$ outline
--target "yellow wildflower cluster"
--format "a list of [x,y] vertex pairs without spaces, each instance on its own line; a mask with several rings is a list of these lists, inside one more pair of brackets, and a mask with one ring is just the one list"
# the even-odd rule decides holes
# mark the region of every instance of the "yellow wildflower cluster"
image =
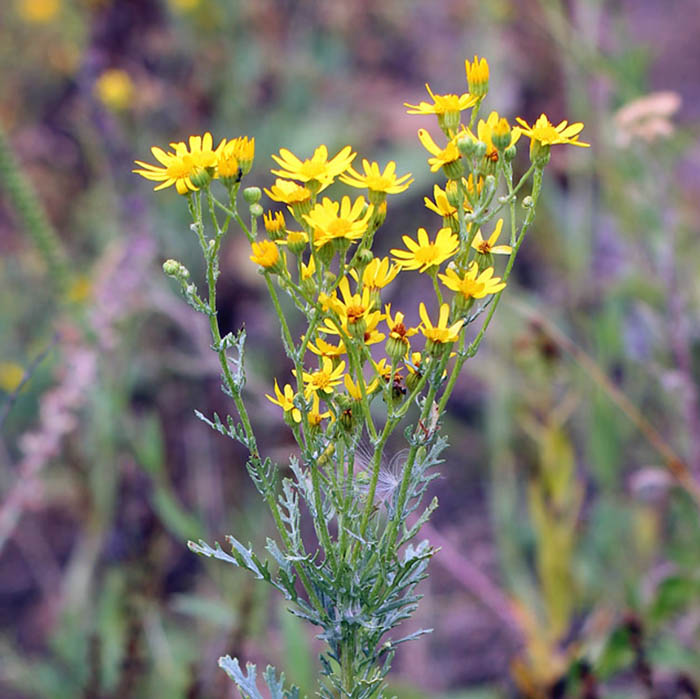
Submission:
[[[445,140],[441,145],[425,127],[418,130],[418,139],[428,152],[430,171],[446,176],[424,199],[425,207],[440,218],[433,227],[402,233],[403,247],[390,248],[390,256],[376,258],[372,250],[375,234],[387,218],[387,196],[404,192],[414,182],[410,173],[398,175],[395,161],[381,165],[363,158],[361,171],[352,167],[357,155],[348,144],[332,155],[326,145],[319,145],[308,158],[283,147],[273,156],[275,182],[263,191],[282,208],[262,211],[259,188],[243,190],[254,225],[248,230],[234,207],[241,178],[251,171],[255,140],[242,137],[214,144],[210,132],[170,145],[170,150],[151,148],[159,166],[137,161],[137,173],[157,183],[156,190],[172,186],[196,202],[202,189],[212,198],[210,184],[218,178],[228,189],[232,208],[212,200],[242,225],[251,245],[250,259],[264,275],[284,329],[287,325],[276,297],[279,286],[308,319],[308,327],[299,344],[287,332],[287,351],[294,363],[293,383],[278,384],[267,398],[281,408],[292,429],[317,430],[327,419],[334,429],[362,429],[357,417],[370,422],[369,401],[378,394],[394,408],[415,398],[425,386],[428,373],[442,380],[453,357],[457,371],[468,354],[465,336],[469,325],[503,291],[528,221],[517,231],[513,202],[523,182],[514,185],[512,164],[520,137],[530,138],[532,166],[526,175],[536,173],[531,196],[536,201],[542,169],[552,144],[588,145],[578,141],[582,123],[552,125],[544,114],[530,127],[521,117],[515,127],[495,111],[479,119],[479,110],[489,90],[489,65],[483,57],[464,62],[469,92],[438,95],[426,84],[430,100],[407,105],[409,114],[434,115]],[[423,299],[415,309],[395,309],[397,296],[391,288],[409,273],[431,278],[435,301]],[[355,197],[343,193],[338,199],[321,194],[337,182],[365,192]],[[510,214],[509,241],[500,243],[505,218],[496,216],[501,209]],[[496,272],[494,254],[504,260],[504,270]],[[413,326],[406,320],[410,311],[419,321]],[[481,309],[471,312],[474,302],[482,301]],[[412,346],[422,336],[423,348]],[[495,198],[500,185],[503,196]]]

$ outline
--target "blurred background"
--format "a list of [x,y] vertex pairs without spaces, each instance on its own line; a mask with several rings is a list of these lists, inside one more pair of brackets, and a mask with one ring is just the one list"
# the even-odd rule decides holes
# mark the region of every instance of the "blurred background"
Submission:
[[[131,171],[133,158],[150,160],[149,148],[210,130],[215,137],[255,136],[256,162],[248,182],[270,186],[270,154],[284,146],[305,157],[322,141],[333,152],[348,143],[370,160],[394,160],[417,181],[391,205],[380,250],[435,219],[422,205],[434,182],[415,132],[432,121],[406,115],[402,103],[423,100],[426,80],[438,92],[465,92],[464,59],[483,54],[491,65],[491,91],[484,108],[532,120],[544,110],[552,120],[583,121],[590,149],[555,148],[545,176],[545,196],[487,340],[460,380],[445,429],[451,441],[441,478],[431,485],[441,504],[425,534],[440,550],[412,628],[434,627],[434,634],[400,648],[390,677],[393,693],[403,698],[697,697],[700,684],[700,156],[700,9],[696,0],[413,0],[294,2],[287,0],[3,0],[0,9],[0,694],[4,698],[233,697],[232,683],[215,665],[221,653],[281,668],[305,693],[314,687],[319,642],[267,589],[239,570],[195,557],[185,546],[186,539],[222,540],[227,533],[260,544],[273,527],[245,473],[243,451],[196,419],[192,410],[228,412],[205,322],[187,306],[159,269],[164,258],[180,258],[199,280],[202,270],[183,201],[171,190],[157,194]],[[240,238],[229,236],[220,283],[222,332],[245,324],[249,334],[248,401],[268,453],[284,462],[293,440],[264,394],[286,363],[263,285]]]

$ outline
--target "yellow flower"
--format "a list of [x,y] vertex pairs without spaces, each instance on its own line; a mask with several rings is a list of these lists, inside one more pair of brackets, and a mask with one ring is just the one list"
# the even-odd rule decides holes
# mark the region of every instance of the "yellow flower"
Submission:
[[286,414],[290,414],[296,423],[301,423],[301,412],[294,405],[295,392],[289,383],[285,385],[283,392],[280,389],[277,381],[275,378],[274,386],[275,398],[268,394],[266,394],[266,398],[275,404],[281,407]]
[[452,269],[447,269],[446,274],[442,274],[438,275],[445,286],[458,293],[466,300],[473,298],[479,299],[491,294],[495,294],[505,288],[506,283],[501,281],[500,277],[494,277],[494,268],[490,267],[480,272],[477,263],[473,261],[467,272],[461,277]]
[[475,55],[472,63],[467,59],[465,62],[465,69],[469,90],[473,94],[478,97],[482,97],[488,92],[489,78],[489,65],[485,58],[480,59]]
[[377,162],[370,163],[366,158],[362,162],[364,175],[359,174],[352,166],[348,167],[347,173],[340,176],[340,181],[353,187],[366,188],[372,193],[396,194],[405,191],[413,181],[410,173],[399,177],[395,174],[396,163],[390,160],[382,173]]
[[125,109],[129,106],[132,100],[134,92],[134,85],[128,73],[121,69],[107,69],[101,73],[94,86],[95,93],[99,100],[107,107],[116,111]]
[[332,394],[335,388],[342,380],[342,376],[345,369],[345,361],[340,361],[335,368],[331,359],[327,357],[322,357],[319,369],[313,372],[302,372],[302,379],[305,385],[305,396],[307,399],[312,395],[316,395],[320,392],[326,394]]
[[385,316],[387,325],[389,330],[389,334],[386,345],[386,351],[389,356],[396,361],[406,356],[410,349],[410,342],[408,338],[418,333],[418,329],[407,327],[404,322],[404,314],[398,311],[392,319],[391,312],[391,304],[385,305]]
[[337,345],[333,345],[322,338],[318,337],[315,344],[311,340],[308,344],[308,348],[314,353],[322,357],[336,358],[341,356],[347,352],[344,344],[341,339]]
[[265,193],[273,200],[291,205],[310,202],[312,195],[311,191],[307,188],[291,181],[278,178],[270,189],[264,189]]
[[242,175],[246,175],[250,171],[254,159],[255,149],[255,139],[246,137],[238,137],[225,144],[220,153],[217,168],[218,174],[222,177],[237,177],[239,168]]
[[249,256],[253,262],[267,269],[274,267],[279,262],[280,256],[278,248],[274,242],[266,240],[252,243],[252,247],[253,255]]
[[549,120],[547,116],[543,113],[532,126],[529,126],[526,121],[519,117],[515,120],[523,127],[521,131],[533,141],[545,146],[549,145],[568,144],[583,147],[589,147],[590,144],[578,141],[579,134],[585,126],[580,122],[570,124],[565,120],[554,126]]
[[437,325],[433,325],[429,317],[424,303],[420,302],[419,312],[422,322],[421,331],[428,341],[437,344],[446,344],[455,342],[459,336],[459,332],[463,323],[461,319],[451,325],[448,324],[450,309],[448,303],[443,303],[440,308]]
[[[399,274],[399,267],[390,263],[388,256],[383,258],[373,258],[368,265],[364,268],[362,276],[362,286],[367,288],[372,292],[376,292],[387,286]],[[360,281],[356,270],[352,269],[350,273],[356,281]]]
[[264,226],[271,240],[278,240],[285,235],[286,229],[286,224],[283,212],[274,212],[271,211],[264,213],[263,218]]
[[45,23],[54,19],[61,9],[61,0],[19,0],[17,8],[20,17],[28,22],[37,23]]
[[333,417],[330,411],[320,412],[320,401],[318,395],[314,394],[311,411],[308,414],[308,420],[311,427],[318,427],[322,421],[322,420]]
[[[372,362],[373,365],[379,377],[385,382],[389,382],[391,379],[391,363],[386,358],[382,358],[379,362]],[[394,382],[400,383],[403,378],[400,368],[397,368],[394,373]]]
[[353,381],[349,374],[344,375],[344,384],[348,394],[353,400],[358,401],[362,400],[362,388],[360,382],[361,380],[365,387],[365,395],[369,396],[375,391],[379,384],[378,380],[376,378],[371,381],[369,385],[366,384],[362,376],[358,382]]
[[169,144],[175,152],[166,152],[160,148],[155,146],[151,148],[152,155],[164,166],[160,167],[140,161],[134,161],[143,169],[134,169],[133,172],[149,180],[160,182],[154,189],[158,191],[174,184],[179,194],[186,194],[190,191],[196,191],[200,185],[193,179],[213,171],[217,163],[218,155],[225,144],[225,139],[220,143],[215,151],[212,147],[212,135],[208,132],[201,136],[189,136],[189,146],[183,142]]
[[434,202],[427,197],[424,197],[424,202],[426,207],[444,218],[451,218],[457,214],[457,207],[452,205],[448,200],[446,192],[440,188],[436,183],[433,190]]
[[352,205],[349,196],[343,196],[341,203],[335,202],[325,196],[322,202],[316,204],[309,214],[304,216],[305,221],[314,229],[314,246],[319,248],[332,241],[342,239],[352,241],[362,238],[367,229],[372,210],[369,206],[363,215],[366,204],[364,197],[358,197]]
[[12,393],[19,387],[24,377],[25,372],[22,366],[13,362],[4,362],[0,362],[0,389],[7,393]]
[[301,281],[309,280],[315,275],[316,269],[315,264],[315,260],[312,255],[309,260],[308,264],[301,263]]
[[418,328],[407,327],[404,323],[404,313],[397,311],[392,319],[391,314],[391,304],[385,304],[385,318],[389,331],[389,337],[400,340],[405,340],[407,346],[409,341],[405,339],[418,333]]
[[494,245],[501,233],[503,225],[503,219],[499,219],[492,234],[488,239],[484,240],[480,230],[475,234],[471,247],[484,255],[493,254],[509,254],[513,251],[510,245]]
[[441,228],[438,232],[434,242],[430,242],[425,228],[419,228],[417,234],[417,242],[405,234],[402,238],[408,250],[392,249],[391,253],[401,269],[409,269],[424,272],[440,265],[455,254],[459,247],[459,238],[448,228]]
[[345,276],[340,282],[338,286],[342,299],[335,293],[333,297],[325,297],[327,308],[331,310],[337,315],[338,319],[327,318],[319,331],[329,334],[338,334],[343,333],[361,340],[366,344],[373,344],[384,339],[384,335],[376,331],[377,325],[383,317],[380,311],[373,310],[373,300],[369,288],[365,287],[361,293],[351,293],[348,280]]
[[467,93],[461,95],[453,94],[437,95],[433,93],[428,83],[425,86],[433,102],[432,104],[422,100],[418,105],[412,105],[404,102],[404,106],[409,107],[407,114],[436,115],[445,115],[449,113],[458,113],[476,104],[478,98]]
[[328,184],[349,167],[356,154],[351,152],[351,146],[346,146],[331,159],[328,159],[328,151],[325,145],[320,145],[315,151],[312,157],[303,161],[285,148],[280,149],[280,156],[272,155],[273,159],[281,166],[282,170],[271,170],[272,173],[281,177],[304,182],[316,181],[324,184]]
[[458,162],[462,157],[458,149],[454,139],[450,140],[443,149],[437,146],[429,133],[424,129],[420,129],[417,133],[422,144],[434,157],[428,159],[432,172],[436,172],[442,167],[448,168],[445,171],[451,179],[454,179],[453,174],[457,177],[457,173],[450,170],[450,165],[454,168],[453,164]]
[[500,150],[504,150],[508,147],[515,145],[519,139],[521,134],[521,128],[515,127],[511,130],[506,118],[501,118],[496,111],[492,111],[489,115],[486,121],[480,119],[478,123],[477,130],[478,140],[486,144],[487,148],[485,158],[494,162],[498,162],[498,150],[497,146],[494,142],[493,137],[496,136],[497,140],[505,134],[510,133],[510,139],[508,143],[498,144],[503,146]]

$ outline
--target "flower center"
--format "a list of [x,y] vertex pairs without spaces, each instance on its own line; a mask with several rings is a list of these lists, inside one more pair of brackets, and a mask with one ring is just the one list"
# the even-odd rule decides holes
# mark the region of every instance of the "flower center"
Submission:
[[336,219],[331,222],[328,226],[327,231],[330,236],[335,237],[345,237],[350,230],[351,226],[349,221],[345,219]]
[[430,243],[426,246],[422,247],[415,251],[414,256],[417,261],[423,264],[432,264],[438,257],[438,249],[434,243]]

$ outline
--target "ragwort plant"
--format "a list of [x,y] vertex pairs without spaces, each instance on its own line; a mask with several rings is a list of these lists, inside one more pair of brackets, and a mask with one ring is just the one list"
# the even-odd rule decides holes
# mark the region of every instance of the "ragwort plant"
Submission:
[[[493,110],[485,120],[478,117],[488,89],[489,68],[485,58],[464,61],[469,93],[437,95],[427,86],[430,101],[408,106],[410,114],[435,115],[443,138],[442,146],[423,128],[417,134],[429,154],[430,170],[441,178],[424,204],[439,217],[434,234],[421,228],[382,259],[371,252],[375,235],[386,219],[388,198],[405,191],[412,182],[410,174],[397,175],[394,161],[383,167],[363,159],[361,171],[352,167],[356,155],[348,145],[331,158],[323,144],[305,161],[284,148],[274,155],[276,183],[264,192],[283,209],[264,212],[259,187],[240,188],[254,161],[254,139],[239,137],[215,145],[209,132],[152,152],[159,166],[137,161],[136,173],[157,182],[156,190],[174,185],[187,202],[206,267],[206,294],[201,294],[180,262],[167,260],[164,272],[178,282],[189,305],[209,318],[213,345],[221,366],[223,391],[233,400],[238,418],[197,415],[214,429],[243,444],[250,451],[246,469],[270,510],[280,538],[267,540],[267,558],[229,536],[230,553],[202,541],[188,543],[191,551],[241,567],[278,589],[290,603],[290,611],[319,628],[327,646],[323,654],[319,696],[367,699],[384,696],[385,679],[397,646],[427,631],[396,639],[389,633],[412,614],[418,604],[417,584],[425,578],[433,550],[427,541],[414,541],[438,503],[435,497],[426,505],[423,500],[448,441],[440,432],[441,419],[463,364],[477,353],[510,276],[517,253],[533,220],[552,144],[588,145],[577,140],[583,124],[552,124],[544,114],[531,126],[521,119],[515,127]],[[251,244],[251,261],[259,267],[280,323],[283,347],[294,367],[290,376],[276,380],[268,399],[278,406],[300,449],[289,458],[289,478],[261,451],[245,402],[245,330],[222,337],[217,320],[216,283],[220,273],[219,252],[232,223],[237,225]],[[398,275],[425,275],[432,281],[431,297],[419,303],[420,324],[410,328],[403,310],[381,300]],[[263,699],[252,663],[243,672],[237,660],[226,656],[218,660],[244,697]],[[299,340],[293,336],[279,299],[286,294],[309,326]],[[299,697],[298,688],[284,688],[284,677],[269,666],[262,677],[272,697]],[[529,137],[531,166],[516,182],[512,165],[521,136]],[[390,462],[384,451],[392,432],[402,427],[409,448]],[[366,197],[345,195],[338,202],[322,194],[335,181],[366,192]],[[301,536],[302,502],[311,517],[317,540],[311,547]],[[248,208],[245,219],[239,207],[239,192]]]

